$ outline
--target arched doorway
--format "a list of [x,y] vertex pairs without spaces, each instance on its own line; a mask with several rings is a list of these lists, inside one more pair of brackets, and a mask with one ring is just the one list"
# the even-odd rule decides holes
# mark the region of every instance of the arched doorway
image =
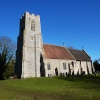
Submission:
[[55,68],[55,75],[58,76],[58,68]]

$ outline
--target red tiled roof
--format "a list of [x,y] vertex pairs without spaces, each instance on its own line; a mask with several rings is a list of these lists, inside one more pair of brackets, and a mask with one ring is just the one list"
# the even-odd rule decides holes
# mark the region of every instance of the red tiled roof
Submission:
[[74,60],[74,59],[65,47],[57,46],[48,44],[44,44],[43,46],[44,50],[44,54],[46,58],[55,59],[61,59]]

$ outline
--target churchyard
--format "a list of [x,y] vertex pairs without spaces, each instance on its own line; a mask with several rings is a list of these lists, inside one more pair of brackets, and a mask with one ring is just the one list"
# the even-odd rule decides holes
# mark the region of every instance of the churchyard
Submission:
[[20,79],[12,79],[4,80],[0,81],[0,100],[100,100],[100,75],[95,76],[93,75],[91,76],[82,76],[66,77],[57,77],[47,78],[41,77],[43,78],[38,78]]

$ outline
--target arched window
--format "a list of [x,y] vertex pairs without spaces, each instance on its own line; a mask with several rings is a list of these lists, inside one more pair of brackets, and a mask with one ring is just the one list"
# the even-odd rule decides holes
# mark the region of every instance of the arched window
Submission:
[[66,70],[66,63],[63,63],[63,69]]
[[50,63],[47,64],[47,69],[50,70],[51,70]]
[[34,31],[35,31],[35,22],[36,21],[32,20],[31,25],[31,30]]

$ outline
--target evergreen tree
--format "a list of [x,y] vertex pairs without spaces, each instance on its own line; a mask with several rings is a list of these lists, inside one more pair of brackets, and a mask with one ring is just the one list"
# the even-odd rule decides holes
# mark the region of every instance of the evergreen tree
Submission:
[[96,74],[98,72],[100,72],[100,65],[99,60],[95,60],[93,64],[95,69]]

